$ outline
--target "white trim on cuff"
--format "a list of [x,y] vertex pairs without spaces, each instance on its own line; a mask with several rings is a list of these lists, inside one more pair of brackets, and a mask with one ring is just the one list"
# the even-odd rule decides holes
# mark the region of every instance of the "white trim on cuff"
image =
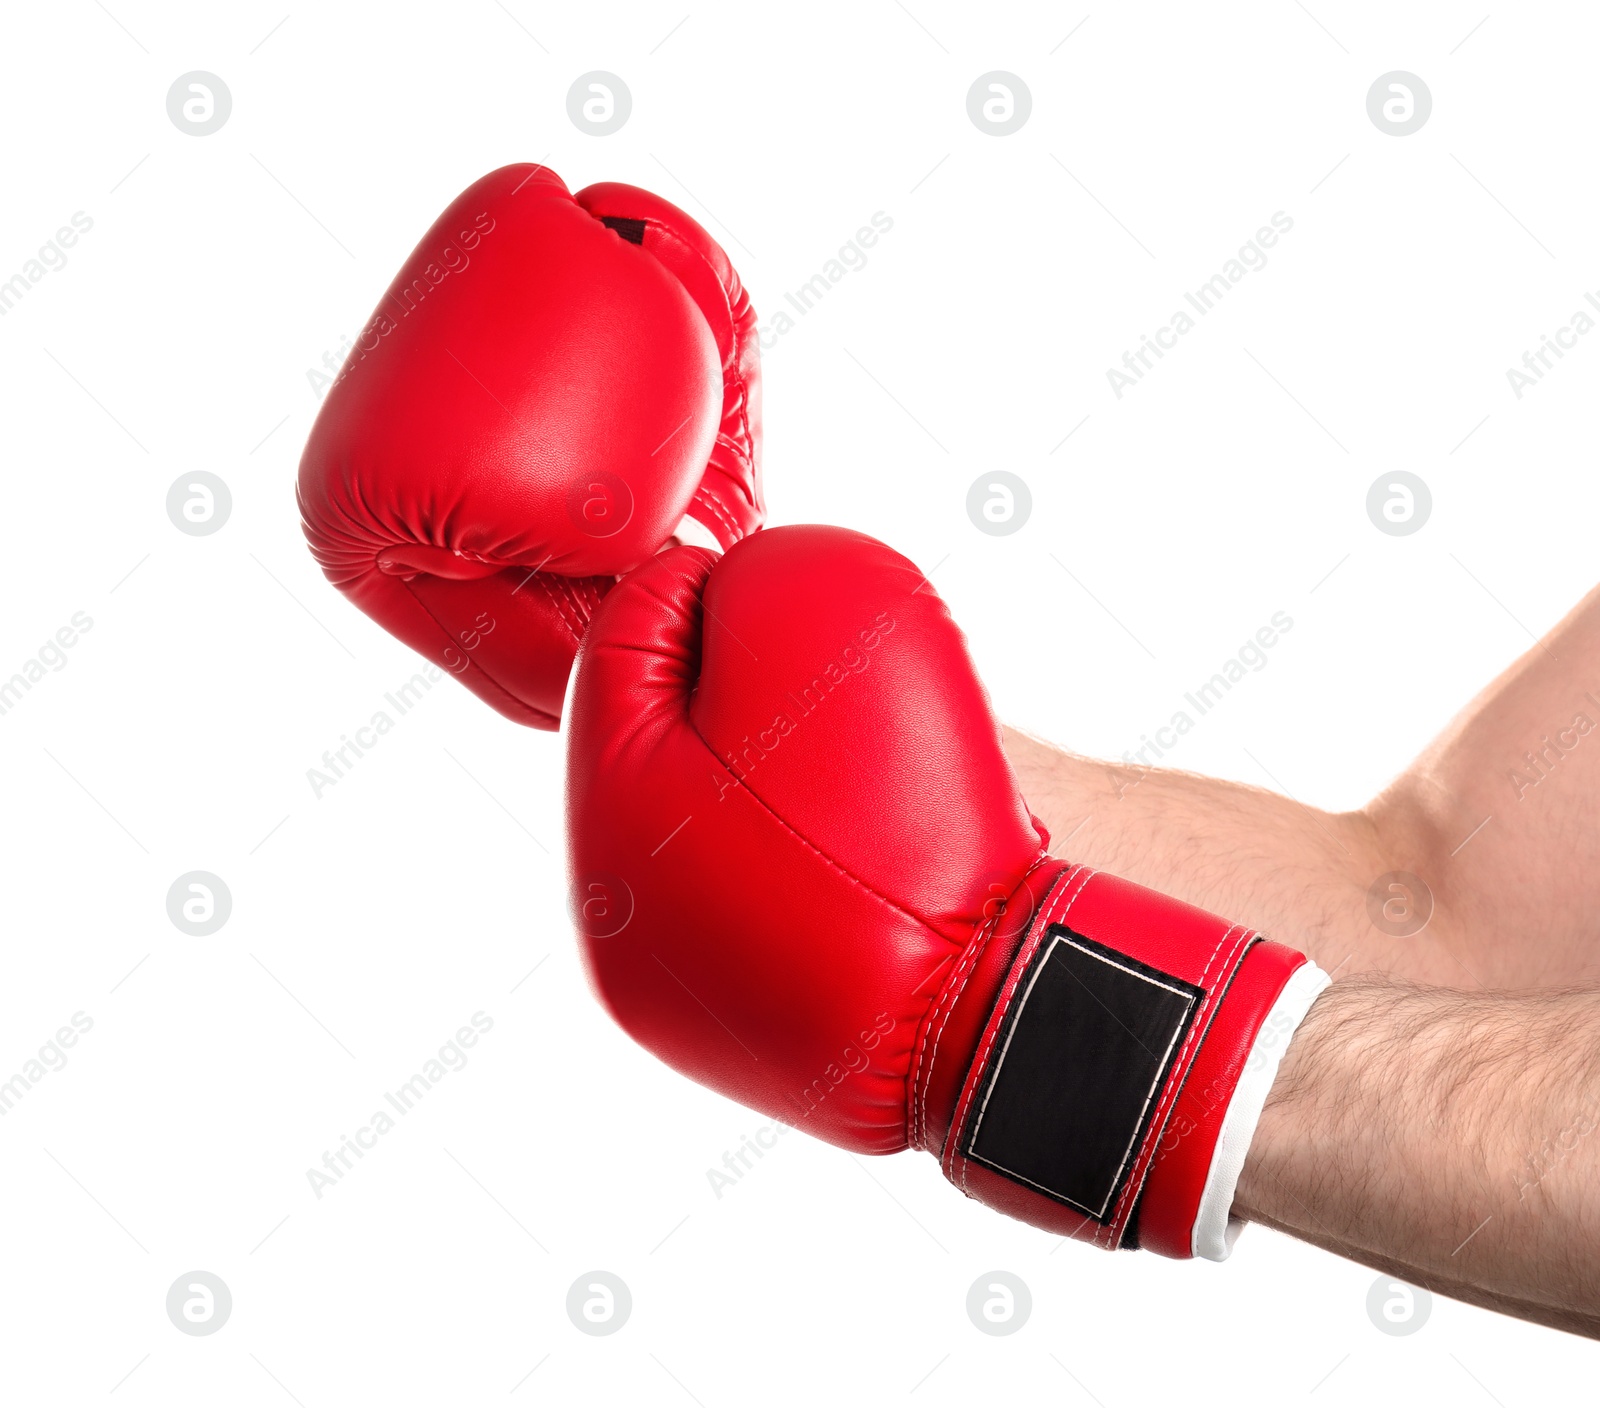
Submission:
[[1331,984],[1330,976],[1309,960],[1292,973],[1257,1034],[1224,1116],[1192,1234],[1192,1255],[1218,1262],[1227,1259],[1244,1223],[1230,1216],[1236,1188],[1264,1106],[1289,1043],[1314,1001]]

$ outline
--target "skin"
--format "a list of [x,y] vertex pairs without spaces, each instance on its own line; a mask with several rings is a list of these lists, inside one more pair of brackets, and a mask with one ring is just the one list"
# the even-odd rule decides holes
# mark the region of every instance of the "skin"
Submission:
[[1600,992],[1466,993],[1363,976],[1336,982],[1316,1004],[1293,1040],[1260,1124],[1235,1196],[1234,1212],[1431,1290],[1547,1325],[1600,1339],[1600,1045]]
[[[1054,851],[1247,923],[1304,951],[1338,980],[1314,1005],[1291,1045],[1264,1112],[1236,1195],[1235,1212],[1432,1290],[1544,1324],[1600,1339],[1600,1137],[1600,991],[1600,588],[1479,694],[1401,776],[1360,811],[1331,814],[1247,785],[1081,758],[1009,728],[1004,740],[1024,796],[1052,833]],[[1382,892],[1375,924],[1368,894],[1390,872],[1410,872],[1422,885]]]

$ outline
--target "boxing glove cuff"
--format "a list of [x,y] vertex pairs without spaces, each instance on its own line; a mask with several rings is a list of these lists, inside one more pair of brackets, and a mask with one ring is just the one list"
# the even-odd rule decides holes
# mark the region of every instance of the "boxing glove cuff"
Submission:
[[971,1196],[1023,1220],[1107,1248],[1142,1247],[1176,1257],[1226,1257],[1237,1229],[1230,1226],[1228,1208],[1281,1054],[1327,978],[1303,956],[1254,932],[1128,882],[1075,865],[1056,874],[1006,967],[949,1119],[941,1163],[947,1176]]
[[1236,1189],[1266,1100],[1290,1040],[1318,996],[1331,984],[1330,976],[1309,959],[1293,971],[1254,1038],[1251,1048],[1223,1116],[1220,1132],[1209,1165],[1198,1211],[1194,1219],[1190,1240],[1191,1255],[1215,1261],[1226,1260],[1244,1223],[1230,1214]]

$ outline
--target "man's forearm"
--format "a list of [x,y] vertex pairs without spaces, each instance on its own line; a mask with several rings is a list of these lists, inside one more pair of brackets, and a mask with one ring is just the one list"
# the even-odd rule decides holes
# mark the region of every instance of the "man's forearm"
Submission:
[[1450,918],[1436,913],[1421,933],[1398,938],[1373,926],[1367,896],[1377,878],[1402,866],[1392,861],[1386,839],[1363,813],[1326,813],[1258,788],[1171,770],[1132,768],[1076,756],[1009,728],[1004,742],[1024,796],[1052,833],[1052,852],[1113,873],[1242,922],[1299,948],[1334,975],[1375,971],[1446,986],[1473,986],[1473,976],[1456,961],[1448,939]]
[[[1333,814],[1254,787],[1162,769],[1106,763],[1069,754],[1012,729],[1005,745],[1026,798],[1051,830],[1055,851],[1239,919],[1306,950],[1330,973],[1380,972],[1422,983],[1472,990],[1600,983],[1600,602],[1598,589],[1476,697],[1404,773],[1362,811]],[[1426,889],[1379,891],[1381,925],[1371,919],[1374,886],[1396,871],[1418,876]]]
[[1600,1337],[1600,1138],[1600,994],[1481,995],[1413,987],[1375,976],[1340,981],[1320,998],[1295,1036],[1261,1119],[1236,1195],[1234,1212],[1439,1291],[1533,1320]]

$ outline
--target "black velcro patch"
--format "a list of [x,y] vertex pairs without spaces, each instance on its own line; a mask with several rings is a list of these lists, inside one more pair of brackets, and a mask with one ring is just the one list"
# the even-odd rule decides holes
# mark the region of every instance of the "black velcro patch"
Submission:
[[1052,925],[1024,975],[998,1037],[964,1139],[964,1156],[1104,1223],[1109,1217],[1194,1014],[1206,991],[1057,925]]
[[642,245],[646,227],[645,220],[620,217],[601,217],[603,224],[620,235],[623,239],[636,245]]

